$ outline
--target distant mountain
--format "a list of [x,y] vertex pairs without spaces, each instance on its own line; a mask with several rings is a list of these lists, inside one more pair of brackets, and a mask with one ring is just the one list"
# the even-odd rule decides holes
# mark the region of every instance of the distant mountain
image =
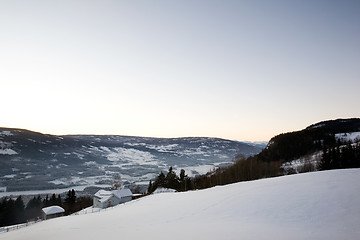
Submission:
[[[305,156],[303,155],[312,154],[325,148],[333,147],[339,141],[344,140],[343,135],[360,132],[360,118],[351,118],[349,119],[341,119],[325,121],[314,124],[300,131],[286,133],[278,135],[272,138],[265,149],[258,155],[261,160],[269,162],[270,161],[277,161],[282,160],[283,162],[287,162]],[[356,139],[357,134],[352,134],[353,138],[352,140]]]
[[119,173],[125,184],[138,183],[146,183],[161,171],[167,171],[169,167],[173,166],[174,170],[178,171],[182,168],[191,176],[204,173],[219,166],[230,164],[236,155],[241,154],[246,156],[258,154],[264,146],[216,138],[191,137],[187,138],[156,138],[108,135],[69,135],[59,136],[39,133],[21,129],[0,128],[0,187],[7,187],[7,191],[26,190],[33,190],[68,187],[76,185],[92,185],[111,184],[113,175]]
[[259,147],[263,149],[267,146],[268,142],[266,141],[257,141],[253,142],[249,141],[245,141],[242,143],[246,143],[253,146]]

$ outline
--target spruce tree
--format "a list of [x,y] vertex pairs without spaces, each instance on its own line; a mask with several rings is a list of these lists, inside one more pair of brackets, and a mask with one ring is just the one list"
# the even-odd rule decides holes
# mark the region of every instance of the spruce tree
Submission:
[[41,217],[41,213],[42,203],[40,195],[37,196],[39,197],[35,197],[29,201],[26,207],[26,216],[28,220],[31,219],[36,220],[36,219]]
[[63,205],[62,200],[60,194],[59,194],[56,200],[56,205],[61,206]]
[[149,182],[148,191],[149,194],[153,192],[153,187],[151,179]]
[[178,178],[176,174],[173,170],[171,166],[169,169],[169,171],[166,177],[166,185],[165,187],[177,190],[179,190],[180,186]]
[[16,223],[21,223],[25,221],[25,206],[23,201],[21,195],[15,200],[15,213]]

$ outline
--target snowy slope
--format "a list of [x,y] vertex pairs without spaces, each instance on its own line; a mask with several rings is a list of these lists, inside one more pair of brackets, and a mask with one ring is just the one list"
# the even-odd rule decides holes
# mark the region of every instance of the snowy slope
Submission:
[[29,240],[42,239],[62,240],[67,239],[103,239],[109,237],[114,237],[124,239],[248,239],[359,239],[360,235],[360,169],[349,169],[332,171],[308,173],[234,184],[205,190],[182,193],[166,193],[153,195],[109,209],[105,212],[59,218],[46,221],[18,230],[7,233],[0,234],[0,239],[25,239]]

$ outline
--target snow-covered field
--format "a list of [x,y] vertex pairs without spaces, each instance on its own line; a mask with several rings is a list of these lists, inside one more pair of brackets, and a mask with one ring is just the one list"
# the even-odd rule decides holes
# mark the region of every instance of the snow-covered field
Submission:
[[0,239],[25,239],[29,240],[46,239],[60,240],[67,239],[103,239],[109,237],[121,239],[258,239],[360,239],[360,169],[340,170],[308,173],[254,181],[216,187],[205,190],[180,193],[165,193],[153,195],[118,206],[103,212],[83,215],[63,217],[49,220],[7,233],[0,234]]

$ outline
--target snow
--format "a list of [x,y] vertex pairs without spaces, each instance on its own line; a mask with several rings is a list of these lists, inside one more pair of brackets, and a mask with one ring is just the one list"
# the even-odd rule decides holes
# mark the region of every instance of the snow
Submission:
[[11,149],[7,148],[3,149],[0,149],[0,154],[5,155],[12,155],[19,154],[17,152]]
[[3,130],[5,131],[0,132],[0,137],[1,135],[4,136],[12,136],[13,134],[9,131]]
[[60,213],[66,212],[65,211],[62,207],[58,206],[48,206],[50,207],[43,208],[42,211],[47,215],[55,214]]
[[172,192],[176,192],[176,190],[174,189],[159,187],[153,192],[153,194],[166,193]]
[[15,174],[11,174],[7,175],[4,175],[3,178],[13,178],[17,175]]
[[105,176],[101,176],[87,177],[73,176],[71,177],[66,177],[49,181],[49,183],[52,183],[56,185],[61,185],[59,184],[68,185],[83,185],[94,186],[98,182],[105,179],[107,177]]
[[110,191],[102,190],[98,190],[100,191],[96,192],[94,196],[98,197],[99,199],[100,197],[100,202],[105,202],[109,200],[113,195],[114,194]]
[[140,164],[145,164],[158,165],[158,161],[156,161],[154,155],[153,155],[148,152],[141,151],[136,149],[130,148],[129,149],[125,148],[118,147],[113,149],[115,151],[110,151],[107,157],[108,160],[116,163],[117,162],[130,162]]
[[181,170],[182,169],[186,170],[185,171],[185,174],[189,176],[190,177],[194,177],[201,174],[205,174],[217,168],[216,164],[205,164],[203,165],[186,167],[182,167],[174,166],[174,169],[176,173],[177,171],[179,175]]
[[110,187],[110,185],[104,184],[96,184],[92,185],[85,185],[73,186],[65,188],[52,189],[40,190],[18,191],[14,191],[10,192],[9,191],[3,192],[0,191],[0,198],[7,196],[13,196],[11,197],[17,196],[32,195],[47,194],[51,194],[55,193],[56,194],[60,194],[65,192],[69,192],[67,191],[73,189],[76,191],[82,191],[87,187],[92,186],[106,188],[106,187]]
[[111,197],[115,195],[116,197],[120,199],[125,197],[129,197],[133,195],[130,189],[119,189],[117,190],[108,191],[106,190],[100,190],[93,195],[98,198],[99,198],[99,201],[103,203],[103,202],[107,202]]
[[360,207],[359,203],[360,191],[360,169],[346,169],[293,175],[215,187],[205,190],[180,193],[165,193],[152,195],[110,208],[105,211],[91,214],[75,215],[48,220],[21,229],[0,234],[0,239],[24,239],[28,240],[47,239],[59,240],[68,239],[83,239],[92,240],[120,236],[124,239],[190,239],[267,239],[327,239],[358,239],[360,235]]
[[349,133],[343,133],[335,134],[335,138],[338,139],[340,139],[342,141],[350,141],[354,142],[359,140],[360,142],[360,132],[353,132]]
[[126,188],[124,189],[120,189],[111,191],[112,193],[120,199],[124,197],[128,197],[133,195],[131,191],[129,191],[131,190]]
[[311,164],[313,169],[317,169],[318,164],[321,159],[322,155],[322,151],[317,151],[312,154],[303,156],[303,157],[287,162],[283,163],[281,167],[282,169],[283,167],[284,171],[288,173],[291,172],[299,173],[307,164]]
[[161,146],[153,145],[147,145],[145,146],[149,149],[157,150],[159,152],[172,152],[176,150],[179,146],[178,144],[169,144],[167,145],[159,145]]

